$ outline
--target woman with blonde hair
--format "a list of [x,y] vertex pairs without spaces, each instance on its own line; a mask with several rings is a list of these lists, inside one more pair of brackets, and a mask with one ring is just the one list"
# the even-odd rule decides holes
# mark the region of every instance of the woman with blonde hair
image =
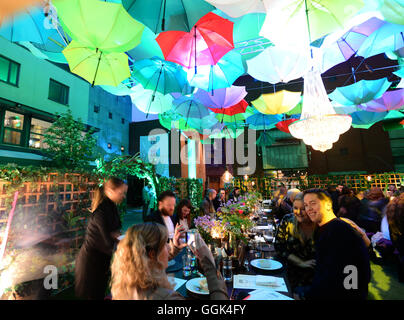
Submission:
[[[111,291],[113,300],[182,300],[185,298],[174,290],[168,279],[165,271],[168,265],[168,261],[178,253],[180,249],[176,246],[170,245],[167,230],[164,226],[153,222],[143,224],[135,225],[128,229],[123,240],[119,244],[115,253],[111,269],[112,274],[111,283]],[[213,256],[208,248],[197,233],[196,242],[196,250],[193,250],[200,262],[206,277],[211,299],[215,300],[228,299],[226,286],[220,274],[216,272]]]
[[95,300],[104,299],[110,275],[110,266],[112,254],[115,246],[118,242],[118,238],[120,235],[121,223],[117,205],[125,199],[128,186],[120,178],[112,177],[106,181],[103,185],[95,190],[91,208],[92,214],[89,219],[87,226],[84,242],[76,259],[75,270],[75,292],[77,297],[85,299]]

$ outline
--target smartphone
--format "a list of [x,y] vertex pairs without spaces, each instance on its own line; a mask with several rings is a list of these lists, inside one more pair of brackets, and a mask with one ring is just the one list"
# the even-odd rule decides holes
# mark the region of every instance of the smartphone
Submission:
[[194,248],[195,248],[195,231],[191,230],[186,232],[186,241],[188,245]]

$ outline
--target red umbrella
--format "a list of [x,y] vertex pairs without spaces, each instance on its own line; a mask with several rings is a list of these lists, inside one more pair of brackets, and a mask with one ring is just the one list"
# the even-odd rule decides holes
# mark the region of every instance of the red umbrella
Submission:
[[298,120],[299,119],[289,119],[287,120],[286,120],[279,122],[275,125],[279,130],[286,133],[290,133],[288,126],[292,123]]
[[198,20],[190,32],[176,31],[168,31],[160,33],[156,39],[164,55],[165,59],[179,64],[187,68],[195,67],[195,73],[197,65],[214,65],[228,52],[234,48],[233,37],[233,22],[230,21],[210,12]]
[[403,120],[399,123],[402,125],[404,125],[404,120]]
[[210,110],[216,113],[221,114],[225,114],[231,116],[235,115],[236,114],[243,113],[245,112],[248,105],[248,104],[244,99],[232,106],[224,108],[216,108],[208,107]]

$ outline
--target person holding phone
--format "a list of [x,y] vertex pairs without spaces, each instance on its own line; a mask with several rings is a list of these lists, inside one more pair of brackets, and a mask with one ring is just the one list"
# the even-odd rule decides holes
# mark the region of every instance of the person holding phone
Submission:
[[[168,244],[168,230],[161,224],[151,222],[133,226],[127,231],[123,240],[119,243],[112,263],[111,270],[112,274],[111,287],[112,298],[115,300],[184,300],[184,297],[177,292],[173,290],[173,285],[169,282],[165,271],[168,266],[168,261],[179,252],[177,247]],[[190,246],[200,263],[207,279],[208,287],[210,294],[210,299],[215,300],[228,300],[227,289],[221,275],[217,272],[212,253],[198,233],[196,233],[194,242],[195,246]],[[177,229],[174,242],[180,237],[180,233]]]
[[110,275],[110,264],[113,251],[119,240],[117,239],[120,235],[121,223],[117,205],[125,199],[128,187],[124,181],[118,178],[112,177],[104,183],[101,187],[96,189],[92,202],[92,214],[89,219],[83,244],[76,259],[75,270],[75,292],[76,296],[83,299],[98,300],[103,300],[106,295],[106,291]]

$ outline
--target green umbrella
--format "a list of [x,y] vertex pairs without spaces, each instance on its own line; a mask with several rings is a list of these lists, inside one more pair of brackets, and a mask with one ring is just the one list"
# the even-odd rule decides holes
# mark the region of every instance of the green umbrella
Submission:
[[285,113],[285,114],[290,116],[291,115],[301,114],[302,110],[303,97],[302,95],[300,102],[291,110]]
[[292,47],[296,50],[308,47],[311,42],[320,38],[325,35],[344,28],[344,24],[348,22],[364,5],[363,0],[272,0],[264,2],[267,10],[266,19],[260,32],[260,35],[270,40],[276,45]]
[[259,138],[256,140],[256,144],[259,146],[263,147],[267,146],[271,146],[275,141],[275,139],[274,139],[270,136],[269,132],[264,131],[264,132],[261,133]]
[[156,34],[164,31],[173,30],[189,32],[197,21],[203,16],[214,9],[213,6],[202,0],[122,0],[123,6],[133,18],[141,22],[152,30]]
[[53,3],[57,10],[58,16],[64,29],[72,39],[78,41],[87,47],[96,48],[102,51],[107,51],[124,52],[132,49],[140,43],[144,26],[129,15],[121,4],[107,2],[95,0],[54,0]]
[[117,52],[105,53],[97,49],[89,48],[74,40],[62,51],[69,65],[70,71],[82,77],[93,85],[106,85],[117,86],[124,80],[130,76],[130,71],[128,63],[128,57],[126,54]]
[[143,89],[143,88],[140,84],[132,88],[132,92],[131,96],[132,102],[138,109],[147,114],[157,114],[162,113],[171,109],[173,100],[172,96],[168,94],[164,95],[158,92],[155,92],[152,90]]

